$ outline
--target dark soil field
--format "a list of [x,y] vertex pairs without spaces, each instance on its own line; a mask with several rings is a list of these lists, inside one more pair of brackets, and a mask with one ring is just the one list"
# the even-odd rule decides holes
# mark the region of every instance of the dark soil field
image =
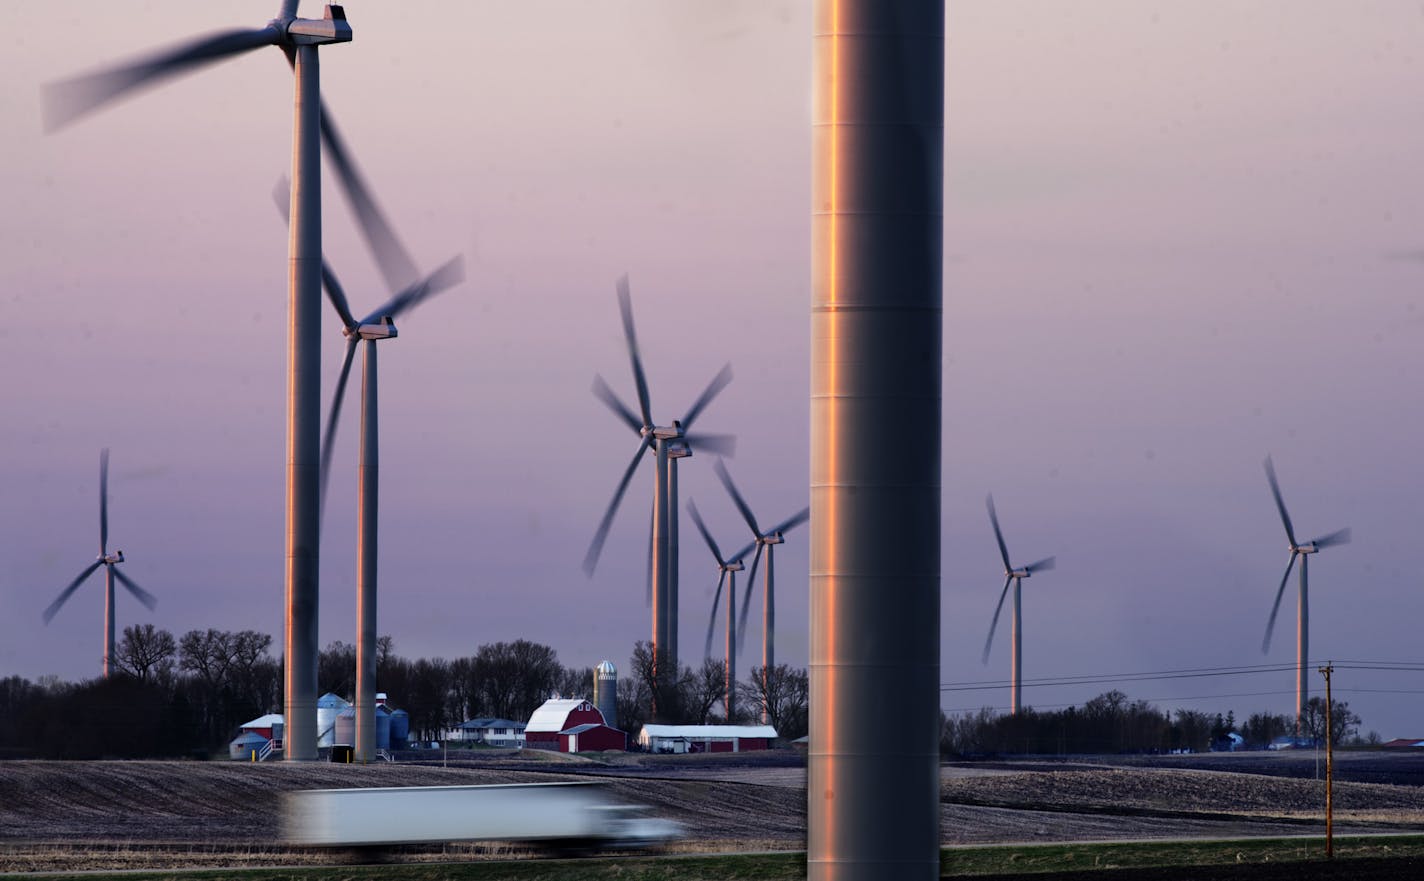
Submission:
[[[288,790],[336,787],[476,784],[599,779],[620,800],[653,806],[659,815],[682,822],[689,836],[671,849],[685,853],[801,849],[805,840],[804,759],[788,752],[684,757],[620,755],[602,759],[489,752],[445,760],[412,754],[399,763],[367,766],[180,762],[0,762],[0,871],[291,864],[331,860],[331,855],[294,851],[281,844],[279,797]],[[1323,834],[1324,784],[1301,774],[1303,757],[1249,756],[1116,757],[1053,761],[955,763],[942,767],[941,828],[945,845],[1152,839],[1270,837]],[[1341,835],[1424,832],[1424,791],[1417,757],[1361,753],[1340,764],[1343,782],[1336,782],[1336,833]],[[397,858],[420,860],[518,855],[519,848],[490,844],[412,849]],[[1348,782],[1350,773],[1372,782]]]

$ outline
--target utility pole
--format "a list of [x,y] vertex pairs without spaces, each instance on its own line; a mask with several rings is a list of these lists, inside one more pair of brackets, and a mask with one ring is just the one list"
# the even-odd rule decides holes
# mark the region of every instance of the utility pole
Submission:
[[1333,758],[1331,676],[1333,672],[1333,662],[1327,662],[1327,665],[1319,668],[1319,672],[1324,676],[1326,689],[1325,733],[1326,745],[1326,838],[1325,851],[1327,859],[1333,859]]

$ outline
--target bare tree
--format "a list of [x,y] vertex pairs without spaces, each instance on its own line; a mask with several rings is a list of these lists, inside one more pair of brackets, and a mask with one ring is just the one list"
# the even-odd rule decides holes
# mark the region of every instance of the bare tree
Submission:
[[762,667],[753,667],[749,675],[749,692],[760,710],[764,710],[768,721],[776,730],[779,737],[786,739],[799,738],[807,733],[807,714],[809,690],[809,679],[806,671],[779,663],[764,672]]
[[[1358,715],[1349,710],[1348,702],[1331,700],[1330,739],[1333,744],[1338,745],[1357,731],[1361,720]],[[1326,720],[1325,700],[1318,696],[1309,698],[1302,712],[1302,735],[1308,737],[1317,743],[1324,743]]]
[[725,697],[725,684],[726,666],[723,660],[706,658],[700,668],[695,671],[686,668],[682,680],[685,684],[681,702],[689,719],[694,720],[699,724],[706,724],[714,709]]
[[116,651],[116,665],[120,671],[147,683],[152,679],[163,681],[171,677],[178,652],[177,642],[171,632],[157,629],[151,624],[126,626]]
[[356,664],[356,646],[336,639],[319,652],[318,663],[318,688],[323,693],[331,692],[344,697],[354,697]]

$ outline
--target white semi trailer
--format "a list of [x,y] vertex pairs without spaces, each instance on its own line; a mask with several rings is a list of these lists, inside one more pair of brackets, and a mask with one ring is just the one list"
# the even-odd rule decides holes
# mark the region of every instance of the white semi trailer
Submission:
[[644,807],[614,803],[597,783],[543,783],[503,785],[373,788],[312,790],[287,793],[284,806],[286,838],[293,845],[349,847],[487,840],[516,841],[575,847],[638,848],[660,845],[682,835],[679,823],[647,816]]

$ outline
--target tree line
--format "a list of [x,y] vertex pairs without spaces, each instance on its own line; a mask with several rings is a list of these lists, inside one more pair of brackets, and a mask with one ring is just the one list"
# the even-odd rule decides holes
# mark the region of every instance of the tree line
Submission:
[[[941,717],[941,752],[947,755],[968,756],[992,754],[1068,754],[1201,752],[1214,748],[1229,749],[1228,733],[1237,732],[1247,749],[1264,749],[1276,738],[1297,734],[1295,717],[1264,712],[1252,714],[1239,726],[1232,710],[1223,715],[1181,708],[1169,713],[1144,700],[1131,700],[1122,691],[1112,690],[1087,701],[1082,707],[1074,706],[1059,710],[1039,711],[1027,706],[1016,715],[1000,714],[989,708]],[[1348,702],[1331,701],[1330,740],[1336,744],[1379,743],[1379,735],[1371,731],[1366,739],[1359,736],[1360,717],[1349,709]],[[1301,737],[1313,743],[1325,743],[1325,700],[1311,697],[1303,713]]]
[[[16,676],[0,679],[0,757],[69,758],[140,758],[222,754],[242,723],[283,709],[282,657],[272,655],[273,637],[256,631],[191,630],[180,637],[145,623],[125,628],[113,658],[114,676],[73,683],[47,676],[36,682]],[[593,699],[593,668],[562,665],[553,648],[522,639],[481,645],[469,657],[408,659],[396,654],[390,635],[377,640],[376,688],[388,694],[390,705],[408,712],[412,740],[441,741],[447,730],[470,718],[493,717],[523,722],[552,694]],[[733,721],[759,720],[764,706],[769,721],[784,738],[797,738],[806,732],[808,685],[806,671],[778,664],[765,676],[758,667],[736,686],[738,711]],[[723,662],[708,660],[697,670],[684,666],[659,711],[660,721],[704,723],[722,720]],[[634,739],[651,712],[651,654],[646,643],[638,642],[617,687],[618,725]],[[318,691],[354,699],[356,646],[336,640],[319,652]]]

